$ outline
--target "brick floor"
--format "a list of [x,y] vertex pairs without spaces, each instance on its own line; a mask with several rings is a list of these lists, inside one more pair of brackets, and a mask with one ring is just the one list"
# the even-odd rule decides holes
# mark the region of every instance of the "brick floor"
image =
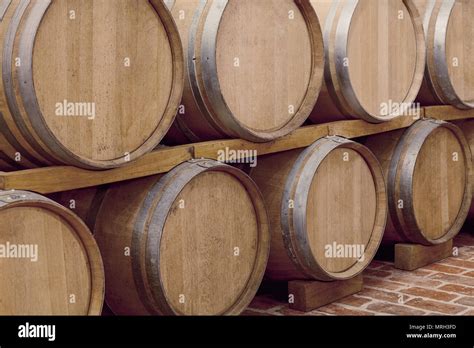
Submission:
[[467,315],[474,316],[474,234],[462,233],[455,240],[455,245],[458,249],[458,255],[412,272],[402,271],[394,268],[391,262],[374,260],[364,273],[364,290],[333,303],[307,313],[300,312],[290,309],[280,296],[275,298],[267,289],[258,295],[244,315],[272,315],[276,316],[287,315],[429,315]]

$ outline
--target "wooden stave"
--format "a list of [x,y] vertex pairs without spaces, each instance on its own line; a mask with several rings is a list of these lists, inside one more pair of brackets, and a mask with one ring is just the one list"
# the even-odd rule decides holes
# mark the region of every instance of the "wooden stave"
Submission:
[[76,232],[87,254],[87,258],[89,262],[91,277],[91,295],[88,315],[93,316],[100,316],[103,308],[105,292],[105,277],[102,259],[98,246],[95,240],[92,236],[87,226],[74,214],[59,204],[45,197],[35,193],[24,191],[0,191],[0,210],[9,209],[13,209],[17,207],[40,207],[49,211],[63,218]]
[[[91,170],[104,170],[123,166],[151,151],[158,145],[173,123],[181,98],[184,81],[184,61],[181,42],[176,26],[163,1],[153,0],[149,2],[153,7],[167,32],[173,57],[173,81],[169,101],[160,123],[152,135],[138,148],[133,151],[127,156],[110,160],[93,160],[75,154],[70,151],[56,139],[44,121],[38,106],[34,89],[31,69],[24,71],[20,68],[18,73],[23,81],[29,80],[29,84],[20,84],[21,93],[28,102],[29,114],[35,117],[28,117],[24,110],[20,112],[19,107],[24,107],[16,102],[15,93],[12,85],[10,91],[6,90],[10,97],[7,96],[7,103],[13,105],[5,111],[14,122],[20,125],[20,132],[13,136],[9,129],[2,128],[6,134],[4,138],[8,139],[14,149],[21,152],[27,163],[25,168],[29,168],[59,164],[71,165]],[[14,62],[11,58],[18,55],[10,54],[10,59],[3,59],[4,72],[4,81],[14,83],[16,78],[12,76]],[[27,42],[28,36],[23,34],[22,46],[31,49],[34,43],[34,37],[30,38],[33,42]],[[24,6],[23,10],[27,10],[28,1],[21,0],[20,6],[14,12],[21,17],[20,7]],[[21,59],[31,63],[31,56],[23,52]],[[50,4],[50,0],[41,4],[45,14]],[[11,29],[13,35],[11,39],[15,40],[15,30]],[[14,6],[10,5],[10,12]],[[13,51],[13,41],[11,45]]]
[[[389,219],[382,244],[406,243],[404,242],[415,243],[428,246],[441,244],[454,238],[460,231],[468,213],[472,195],[472,181],[471,176],[472,166],[469,147],[465,138],[459,128],[448,122],[431,119],[422,119],[406,130],[392,132],[392,139],[388,140],[389,153],[384,153],[382,149],[377,149],[383,139],[388,139],[387,134],[381,134],[370,137],[363,143],[373,151],[382,163],[385,174],[387,185],[389,212]],[[432,132],[441,127],[446,128],[453,132],[464,149],[466,168],[466,188],[460,210],[453,224],[443,237],[436,239],[427,238],[418,226],[412,200],[413,194],[412,179],[416,161],[410,162],[409,156],[416,156],[427,138]],[[398,209],[397,204],[399,197],[404,203],[404,209]]]
[[[389,121],[400,116],[396,114],[382,116],[371,114],[365,110],[358,100],[357,96],[351,84],[348,70],[335,63],[342,61],[346,56],[347,47],[340,44],[347,43],[350,25],[352,18],[348,16],[356,10],[358,0],[352,0],[347,7],[337,7],[338,2],[334,1],[323,29],[325,46],[325,72],[323,90],[314,109],[309,118],[312,123],[328,122],[342,120],[361,119],[371,123],[380,123]],[[411,103],[415,101],[422,84],[425,65],[426,48],[422,21],[413,0],[403,0],[412,21],[416,36],[418,55],[413,81],[408,93],[403,103]],[[337,30],[338,41],[333,48],[331,36],[334,30]]]
[[[471,152],[471,162],[474,156],[474,120],[467,119],[465,120],[459,121],[455,123],[462,131],[466,138],[470,148]],[[469,226],[472,226],[474,219],[474,195],[473,200],[470,208],[468,213],[467,222]],[[474,164],[470,174],[471,180],[471,186],[474,194]]]
[[426,105],[451,105],[462,110],[468,110],[474,108],[474,103],[470,103],[461,99],[455,89],[450,79],[447,66],[446,53],[446,36],[451,14],[456,4],[457,0],[445,1],[441,3],[435,0],[428,3],[424,16],[424,30],[427,43],[427,61],[423,83],[420,92],[419,98],[422,103]]
[[[381,167],[373,154],[364,146],[355,142],[336,136],[330,136],[316,141],[313,145],[301,152],[296,150],[291,162],[291,169],[285,173],[286,179],[278,193],[282,200],[279,200],[283,243],[285,247],[287,260],[291,266],[286,265],[285,275],[279,274],[283,267],[277,266],[273,270],[270,261],[267,267],[266,278],[273,280],[315,279],[322,281],[329,281],[350,279],[363,272],[375,256],[382,239],[388,212],[386,190]],[[306,209],[290,209],[287,203],[292,199],[295,207],[306,207],[305,201],[307,201],[308,191],[315,173],[321,163],[332,151],[341,148],[347,148],[355,151],[364,158],[370,169],[373,176],[376,189],[377,203],[376,221],[366,250],[365,261],[357,263],[344,272],[330,272],[323,269],[317,262],[309,247],[308,237],[305,232],[306,220]],[[280,257],[272,253],[275,247],[275,239],[272,238],[272,245],[270,257]],[[255,173],[251,172],[251,177],[255,179]],[[259,179],[256,184],[263,184]],[[272,219],[270,223],[276,223]]]
[[[50,199],[70,210],[80,218],[89,228],[93,232],[98,213],[107,191],[108,185],[103,186],[96,186],[94,187],[76,190],[56,193],[48,195]],[[74,200],[75,204],[75,209],[71,208],[71,200]]]
[[[9,3],[5,8],[6,10],[2,19],[2,22],[9,19],[8,28],[5,28],[4,39],[4,45],[1,45],[2,55],[2,74],[4,90],[0,96],[7,107],[0,113],[1,132],[2,142],[2,149],[6,157],[10,158],[13,162],[12,167],[15,167],[24,169],[54,164],[54,159],[46,153],[37,145],[38,151],[35,147],[36,141],[32,145],[28,141],[28,136],[25,125],[22,119],[13,118],[13,115],[19,113],[19,107],[13,92],[13,90],[11,74],[5,72],[11,68],[11,63],[13,55],[13,42],[15,39],[14,31],[18,28],[21,15],[26,9],[27,2],[17,0],[16,3]],[[22,154],[22,162],[16,162],[11,159],[16,151]]]
[[[290,133],[302,125],[307,119],[316,102],[322,84],[324,55],[322,51],[322,34],[318,18],[308,0],[294,0],[306,21],[312,48],[312,70],[309,84],[304,98],[299,109],[288,123],[277,130],[267,131],[257,131],[249,129],[243,125],[234,117],[226,104],[219,87],[219,81],[215,78],[217,69],[215,65],[215,45],[218,31],[218,27],[212,28],[212,21],[218,21],[225,9],[229,0],[209,0],[200,2],[197,7],[193,22],[189,31],[189,43],[187,61],[188,77],[183,98],[187,108],[192,109],[188,118],[178,115],[174,124],[165,141],[171,144],[179,144],[216,139],[239,138],[259,143],[272,141]],[[211,57],[212,63],[202,60],[201,56]],[[190,114],[195,120],[189,121]]]
[[[129,231],[131,235],[131,250],[132,256],[131,267],[133,271],[133,281],[136,293],[140,299],[139,312],[132,313],[132,315],[184,315],[178,311],[172,308],[165,295],[165,290],[160,279],[159,264],[155,268],[150,260],[144,260],[146,253],[159,251],[159,243],[168,214],[176,198],[186,185],[195,177],[200,174],[211,171],[224,172],[234,175],[247,190],[253,202],[259,227],[258,249],[257,256],[251,276],[244,291],[229,309],[220,315],[237,315],[244,311],[254,297],[263,278],[270,248],[268,225],[266,210],[261,195],[253,181],[243,172],[231,166],[211,160],[191,160],[180,165],[167,174],[148,178],[147,193],[143,196],[142,205],[138,208],[139,212],[134,222],[133,231]],[[147,242],[142,242],[142,235],[146,225],[159,225],[158,233],[153,238],[148,237],[154,244],[145,248]],[[119,308],[106,297],[106,301],[111,310],[118,314],[130,315]],[[105,197],[97,217],[97,221],[101,219],[101,214],[109,208]],[[95,225],[95,232],[98,239],[99,247],[106,248],[101,243],[101,232]],[[154,275],[149,279],[144,279],[139,275],[150,274],[150,272]],[[108,260],[104,257],[106,265]],[[151,289],[146,285],[152,285]]]

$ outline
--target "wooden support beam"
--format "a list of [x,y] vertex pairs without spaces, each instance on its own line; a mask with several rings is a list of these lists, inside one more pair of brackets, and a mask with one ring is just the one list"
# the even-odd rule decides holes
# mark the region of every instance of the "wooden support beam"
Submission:
[[0,188],[3,190],[11,190],[13,189],[31,191],[43,194],[51,193],[83,188],[144,177],[169,171],[176,166],[193,158],[192,151],[192,146],[182,146],[178,147],[160,149],[141,158],[127,166],[121,168],[105,171],[90,171],[78,168],[65,166],[57,167],[49,167],[27,170],[5,173],[0,173]]
[[[361,120],[344,121],[303,127],[280,139],[266,143],[253,143],[239,139],[235,140],[220,140],[174,147],[161,147],[155,151],[124,167],[106,171],[91,171],[70,167],[51,167],[5,173],[0,171],[0,190],[9,190],[14,189],[32,191],[44,194],[65,191],[134,179],[167,172],[176,166],[188,160],[202,158],[219,159],[219,150],[256,150],[258,156],[307,147],[320,138],[330,135],[336,135],[348,138],[356,138],[410,127],[417,119],[410,116],[404,116],[389,122],[378,124],[370,124]],[[420,117],[428,117],[447,120],[458,120],[468,118],[474,118],[474,110],[465,111],[446,106],[430,107],[421,110]]]
[[425,110],[425,118],[431,118],[448,121],[452,121],[465,119],[470,118],[474,118],[474,110],[461,110],[451,106],[434,106],[432,107],[427,107],[423,110]]

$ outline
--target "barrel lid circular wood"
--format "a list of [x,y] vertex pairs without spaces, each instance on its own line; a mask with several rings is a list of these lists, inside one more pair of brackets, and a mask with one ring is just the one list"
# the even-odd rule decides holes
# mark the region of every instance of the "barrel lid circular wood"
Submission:
[[166,28],[156,10],[150,2],[142,0],[112,1],[52,1],[44,14],[36,34],[33,52],[32,64],[35,93],[41,113],[51,133],[64,147],[75,155],[97,162],[121,159],[134,152],[152,137],[164,118],[173,88],[173,55]]
[[474,24],[473,20],[474,14],[474,1],[470,0],[457,0],[452,8],[446,33],[446,61],[452,85],[456,93],[463,103],[469,104],[474,108]]
[[[417,65],[417,40],[416,33],[410,13],[403,0],[359,0],[350,19],[350,28],[347,45],[347,64],[352,87],[362,107],[369,113],[373,115],[387,116],[396,113],[401,103],[406,102],[407,96],[411,91],[415,76]],[[344,6],[351,7],[354,2],[350,1]]]
[[175,312],[187,315],[209,315],[222,314],[229,310],[245,290],[254,271],[258,249],[260,229],[253,202],[246,189],[238,179],[226,172],[208,171],[195,176],[184,188],[174,202],[164,227],[160,246],[160,267],[161,281],[167,301]]
[[416,220],[421,231],[428,240],[436,240],[442,238],[451,229],[459,214],[465,193],[467,180],[466,175],[465,150],[457,137],[450,129],[443,127],[438,127],[427,138],[417,156],[413,179],[413,204]]
[[372,236],[377,212],[377,196],[375,183],[370,168],[364,158],[357,152],[351,149],[339,148],[332,151],[322,162],[316,172],[311,185],[307,207],[306,217],[308,238],[311,249],[319,265],[327,272],[337,273],[346,271],[359,261],[364,261],[365,250]]
[[302,104],[307,92],[312,72],[312,53],[311,40],[306,21],[295,2],[290,0],[229,0],[221,17],[216,46],[217,71],[221,92],[228,107],[237,120],[246,127],[255,131],[274,131],[282,128],[292,120]]
[[[103,301],[103,271],[99,251],[86,227],[73,215],[57,205],[46,200],[22,201],[20,197],[18,202],[0,207],[0,218],[2,225],[0,236],[0,311],[1,315],[77,315],[100,314]],[[90,246],[96,247],[93,251]]]

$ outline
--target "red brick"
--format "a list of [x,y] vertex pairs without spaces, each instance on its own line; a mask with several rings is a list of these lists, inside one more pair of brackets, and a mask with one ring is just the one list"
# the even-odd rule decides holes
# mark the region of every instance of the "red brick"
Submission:
[[432,279],[451,283],[464,285],[469,286],[473,286],[474,288],[474,278],[464,277],[456,275],[450,275],[442,273],[437,273],[429,277]]
[[392,274],[391,272],[378,270],[366,269],[364,272],[365,275],[368,275],[381,278],[385,278],[391,276]]
[[326,313],[334,315],[343,316],[359,316],[363,315],[366,316],[370,315],[374,315],[374,314],[363,310],[353,309],[349,309],[339,305],[335,303],[322,307],[317,310],[319,312]]
[[351,295],[351,296],[346,297],[336,302],[338,303],[354,307],[360,307],[372,301],[373,300],[369,299],[353,296],[355,295]]
[[456,274],[464,273],[465,269],[457,267],[449,266],[441,264],[432,264],[423,268],[426,269],[435,271],[445,273]]
[[284,306],[275,312],[286,316],[304,316],[309,315],[309,312],[305,312],[292,309],[286,306]]
[[333,316],[333,315],[326,313],[320,312],[316,310],[306,313],[306,315],[311,316]]
[[466,247],[460,247],[458,250],[458,255],[452,257],[458,260],[469,260],[471,259],[473,255],[473,251],[470,249]]
[[242,316],[274,316],[274,315],[267,312],[260,312],[254,311],[250,309],[246,309],[241,315]]
[[390,292],[369,288],[365,288],[360,292],[359,291],[358,296],[366,297],[366,298],[395,303],[399,303],[400,294],[398,293]]
[[309,316],[320,317],[333,317],[334,315],[326,313],[316,311],[312,311],[305,314]]
[[465,260],[463,260],[456,258],[450,258],[445,260],[444,260],[443,264],[447,264],[464,268],[470,269],[474,269],[474,262]]
[[409,286],[420,286],[430,288],[434,288],[439,286],[443,283],[439,281],[426,278],[413,276],[408,272],[404,275],[397,276],[389,278],[391,279],[389,280],[394,281],[399,283],[403,283]]
[[252,302],[249,307],[252,308],[262,310],[268,310],[282,305],[283,304],[277,301],[272,298],[265,296],[256,296]]
[[418,269],[411,271],[402,270],[392,267],[391,272],[393,276],[404,275],[410,274],[411,276],[422,277],[426,277],[434,273],[433,272],[433,271],[423,269]]
[[474,307],[474,297],[463,297],[455,301],[456,303],[467,306],[472,307]]
[[376,303],[368,305],[366,310],[370,310],[376,312],[387,314],[407,316],[420,315],[424,315],[426,312],[416,309],[410,308],[405,306],[392,304],[381,302]]
[[381,267],[386,265],[386,263],[381,261],[373,260],[369,265],[367,268],[370,269],[377,269]]
[[400,292],[410,295],[422,297],[429,298],[436,300],[449,302],[449,301],[453,300],[459,296],[445,292],[434,290],[417,287],[411,287],[413,288],[404,289]]
[[452,292],[468,296],[474,296],[474,289],[473,287],[469,287],[456,284],[447,284],[440,287],[438,288],[441,290]]
[[378,288],[382,289],[395,291],[400,289],[406,286],[406,285],[399,283],[394,282],[383,279],[377,278],[368,277],[364,277],[364,286],[374,288]]
[[453,316],[451,315],[441,313],[433,312],[429,312],[425,314],[428,316]]
[[416,298],[406,302],[406,305],[415,307],[421,309],[448,314],[457,314],[467,309],[462,306],[457,305],[433,301],[420,298]]
[[[276,297],[277,291],[271,287],[268,295],[263,293],[254,300],[250,308],[245,311],[242,315],[259,316],[271,315],[275,316],[318,315],[371,315],[375,314],[390,315],[474,315],[474,236],[464,235],[456,239],[460,254],[412,272],[403,271],[394,268],[392,263],[378,260],[371,263],[364,275],[365,289],[360,293],[345,298],[337,302],[307,313],[297,311],[289,308],[285,298]],[[399,303],[400,296],[403,296],[404,303]]]

